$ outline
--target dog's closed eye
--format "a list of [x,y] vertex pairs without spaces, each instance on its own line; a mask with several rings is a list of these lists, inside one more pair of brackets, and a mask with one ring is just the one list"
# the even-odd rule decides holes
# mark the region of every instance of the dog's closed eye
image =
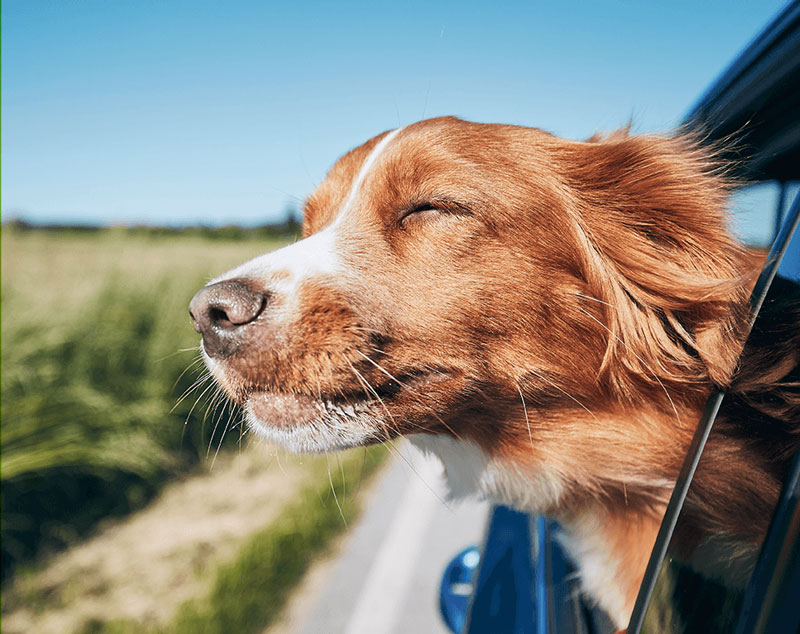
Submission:
[[399,216],[399,223],[400,227],[406,227],[413,223],[420,223],[430,221],[443,216],[465,216],[472,215],[468,207],[462,203],[445,199],[437,199],[416,204],[411,206],[403,211]]

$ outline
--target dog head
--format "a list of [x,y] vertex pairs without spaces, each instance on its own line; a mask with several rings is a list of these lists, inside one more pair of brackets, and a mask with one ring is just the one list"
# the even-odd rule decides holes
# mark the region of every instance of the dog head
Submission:
[[686,135],[630,137],[623,133],[584,142],[567,141],[536,129],[439,118],[382,133],[341,157],[305,204],[302,240],[224,273],[196,295],[190,308],[197,330],[202,333],[207,366],[232,399],[243,406],[250,426],[269,439],[297,451],[324,451],[378,442],[398,436],[426,433],[471,441],[488,454],[515,457],[530,464],[554,461],[563,472],[567,458],[579,462],[599,446],[614,454],[631,434],[617,413],[635,406],[643,411],[669,412],[671,426],[681,427],[679,412],[696,402],[713,381],[724,381],[736,356],[735,308],[743,303],[742,254],[727,232],[723,211],[728,191],[711,158]]

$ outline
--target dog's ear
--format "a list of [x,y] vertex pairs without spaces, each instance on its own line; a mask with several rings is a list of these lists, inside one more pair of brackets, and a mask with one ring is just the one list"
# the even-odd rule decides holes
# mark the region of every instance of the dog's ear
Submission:
[[672,382],[706,384],[708,379],[721,384],[728,380],[740,348],[739,325],[753,268],[752,261],[732,237],[726,221],[725,209],[732,186],[711,151],[700,146],[691,136],[680,134],[669,137],[612,135],[606,139],[571,146],[564,167],[576,196],[573,216],[579,251],[585,255],[581,267],[590,293],[603,302],[608,344],[602,368],[624,367],[641,377]]

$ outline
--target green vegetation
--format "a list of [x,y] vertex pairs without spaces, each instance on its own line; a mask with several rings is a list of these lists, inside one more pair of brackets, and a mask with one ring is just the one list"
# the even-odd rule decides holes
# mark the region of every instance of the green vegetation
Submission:
[[209,597],[187,603],[179,613],[174,625],[165,630],[163,634],[225,634],[229,632],[247,633],[260,631],[279,615],[288,597],[289,591],[301,577],[313,559],[330,544],[330,540],[346,528],[345,517],[353,519],[359,510],[356,496],[346,494],[346,481],[359,482],[370,475],[385,457],[384,447],[374,447],[362,454],[354,452],[343,458],[340,470],[330,467],[330,487],[310,486],[290,508],[286,509],[275,523],[253,537],[233,562],[218,571],[214,587]]
[[276,521],[251,537],[234,560],[218,568],[210,595],[185,602],[170,624],[158,629],[146,628],[132,621],[89,622],[81,634],[143,634],[226,634],[232,632],[243,634],[259,632],[274,622],[281,613],[292,589],[315,558],[326,551],[334,538],[346,529],[345,517],[351,522],[360,511],[358,498],[352,490],[348,493],[346,484],[361,483],[370,476],[383,461],[387,450],[380,446],[365,450],[355,450],[343,455],[340,462],[315,459],[311,468],[316,472],[316,477]]
[[[145,235],[120,229],[88,232],[48,232],[5,226],[2,233],[2,523],[2,575],[5,580],[13,569],[44,551],[60,548],[92,530],[101,519],[139,509],[169,477],[184,472],[223,442],[223,434],[230,421],[193,405],[207,384],[176,405],[179,396],[191,388],[202,367],[190,366],[197,356],[198,337],[189,324],[186,307],[193,293],[212,275],[280,244],[274,241],[214,242],[189,234]],[[240,434],[234,431],[226,442],[237,442]]]
[[[229,225],[218,227],[199,226],[175,227],[142,225],[122,228],[121,230],[128,236],[138,236],[151,238],[172,236],[182,238],[191,237],[217,241],[237,241],[252,240],[285,241],[294,239],[300,232],[300,223],[297,219],[296,211],[290,207],[287,211],[287,219],[282,223],[248,227]],[[21,220],[13,220],[4,224],[4,229],[20,234],[25,232],[69,234],[100,235],[108,232],[108,228],[91,225],[32,225]]]
[[[209,239],[196,231],[176,232],[151,229],[61,231],[5,226],[2,232],[2,509],[2,569],[4,584],[3,612],[30,609],[31,618],[66,608],[85,594],[88,571],[76,571],[76,576],[50,576],[41,554],[67,547],[94,531],[103,519],[136,511],[157,494],[168,480],[189,473],[211,453],[238,445],[241,429],[224,407],[215,407],[211,382],[195,383],[205,370],[198,360],[198,335],[192,330],[186,310],[191,297],[210,277],[285,242],[261,240],[252,232]],[[119,616],[119,611],[95,612],[89,622],[73,617],[63,619],[86,632],[169,634],[260,631],[280,615],[292,589],[310,565],[360,512],[357,486],[373,473],[386,453],[379,447],[334,457],[305,458],[299,477],[301,490],[286,507],[277,507],[274,521],[245,538],[242,546],[195,570],[199,588],[163,626]],[[112,588],[99,586],[93,591],[110,593]],[[210,411],[201,403],[211,397]]]

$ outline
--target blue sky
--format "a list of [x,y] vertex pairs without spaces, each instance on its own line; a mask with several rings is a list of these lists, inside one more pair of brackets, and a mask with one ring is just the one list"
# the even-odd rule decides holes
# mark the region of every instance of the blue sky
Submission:
[[362,3],[115,0],[3,0],[2,9],[2,219],[17,217],[43,222],[184,224],[261,223],[284,217],[287,205],[299,205],[340,154],[384,129],[447,113],[470,119],[534,125],[573,139],[618,127],[633,119],[635,131],[660,131],[675,125],[693,102],[783,5],[784,1],[558,2],[366,2]]

